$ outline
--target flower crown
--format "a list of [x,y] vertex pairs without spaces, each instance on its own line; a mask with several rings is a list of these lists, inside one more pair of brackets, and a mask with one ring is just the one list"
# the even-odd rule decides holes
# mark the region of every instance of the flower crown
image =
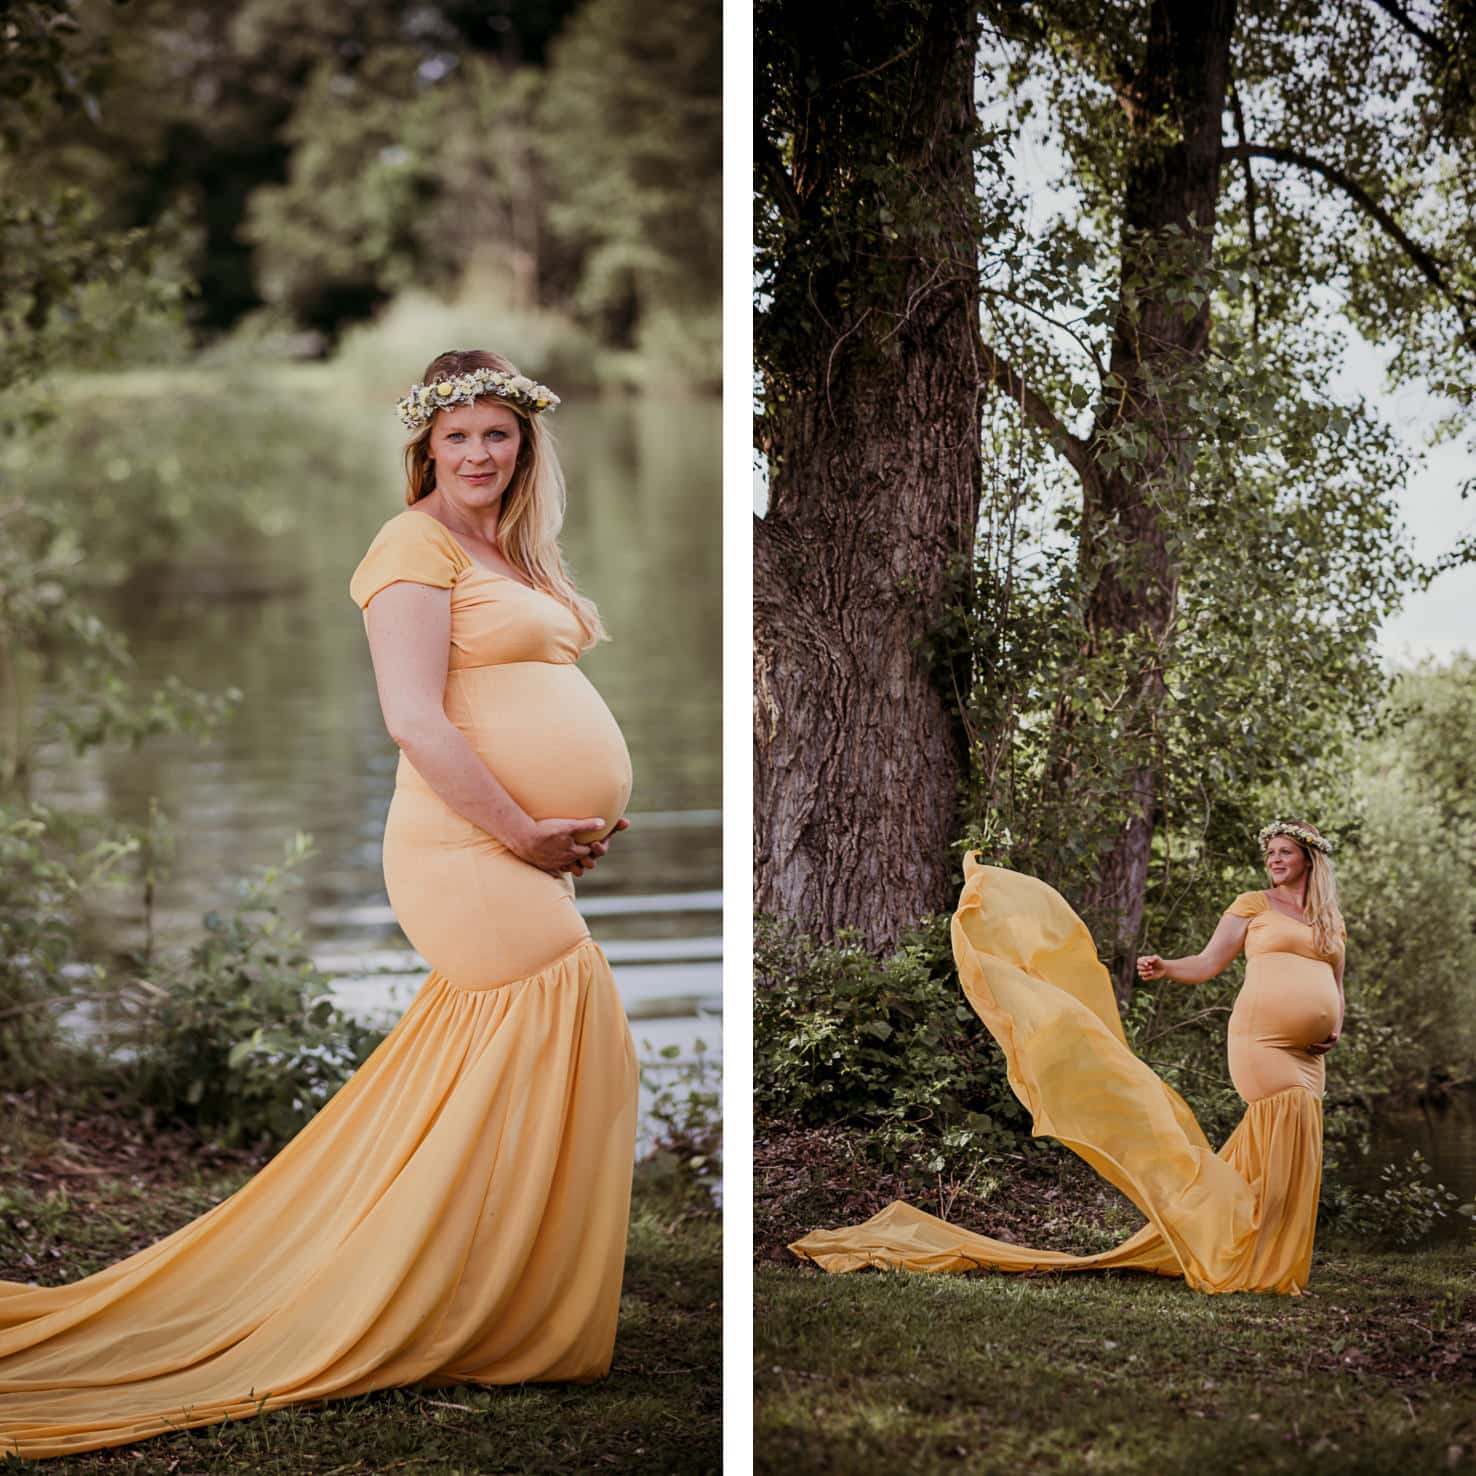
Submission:
[[1326,855],[1330,855],[1332,851],[1332,844],[1330,840],[1302,825],[1287,821],[1277,820],[1262,828],[1257,836],[1263,851],[1270,839],[1278,835],[1285,835]]
[[493,396],[521,406],[534,414],[553,409],[561,399],[547,387],[524,376],[486,368],[477,368],[467,373],[426,384],[417,382],[397,405],[397,411],[406,429],[414,432],[429,423],[437,411],[459,404],[469,404],[484,396]]

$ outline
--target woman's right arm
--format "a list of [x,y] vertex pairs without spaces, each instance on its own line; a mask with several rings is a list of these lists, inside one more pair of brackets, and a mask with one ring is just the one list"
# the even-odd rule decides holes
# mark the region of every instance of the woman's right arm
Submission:
[[1189,984],[1203,983],[1215,977],[1227,967],[1241,949],[1249,924],[1249,918],[1226,912],[1221,918],[1211,938],[1200,953],[1182,958],[1166,960],[1157,955],[1147,955],[1137,958],[1137,969],[1140,979],[1147,981],[1162,979]]
[[603,828],[603,817],[535,820],[524,811],[447,716],[443,707],[450,641],[450,591],[409,581],[396,581],[375,594],[365,608],[365,620],[382,712],[389,734],[421,776],[453,810],[506,845],[516,856],[544,870],[580,873],[607,849],[603,844],[583,845],[573,835]]

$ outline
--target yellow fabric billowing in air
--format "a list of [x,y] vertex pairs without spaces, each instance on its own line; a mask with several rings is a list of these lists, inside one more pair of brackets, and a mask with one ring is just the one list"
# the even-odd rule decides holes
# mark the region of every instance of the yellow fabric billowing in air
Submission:
[[[1301,1292],[1308,1278],[1321,1176],[1321,1060],[1304,1049],[1327,1035],[1323,991],[1335,988],[1330,962],[1306,951],[1300,934],[1296,954],[1265,945],[1255,951],[1243,993],[1267,1007],[1281,991],[1317,997],[1311,1010],[1279,1006],[1278,1028],[1295,1015],[1294,1041],[1284,1028],[1247,1029],[1239,1001],[1231,1030],[1232,1071],[1237,1085],[1256,1078],[1290,1083],[1249,1101],[1243,1121],[1216,1154],[1181,1097],[1129,1050],[1109,981],[1085,927],[1055,890],[1032,878],[979,864],[970,856],[951,934],[961,982],[969,1001],[1005,1052],[1011,1086],[1032,1115],[1035,1135],[1057,1137],[1134,1202],[1149,1223],[1113,1251],[1087,1256],[1025,1248],[962,1229],[899,1201],[859,1226],[808,1234],[790,1248],[828,1271],[843,1272],[866,1266],[917,1271],[1131,1269],[1181,1276],[1196,1290]],[[1273,917],[1310,936],[1309,928],[1273,913]]]
[[[233,1196],[157,1244],[75,1284],[47,1289],[0,1281],[0,1450],[37,1458],[79,1452],[298,1403],[416,1382],[504,1384],[600,1378],[611,1364],[620,1301],[634,1146],[639,1066],[610,967],[575,909],[571,879],[532,868],[446,805],[403,756],[383,842],[386,884],[398,921],[432,968],[404,1016],[359,1071],[279,1154]],[[361,606],[398,578],[451,589],[452,649],[445,710],[506,785],[521,788],[535,816],[619,818],[630,788],[629,760],[613,718],[572,664],[580,646],[577,621],[558,601],[472,563],[428,515],[409,510],[387,524],[351,584]],[[514,713],[493,710],[509,683],[525,700]],[[561,791],[548,759],[551,749],[569,766]]]

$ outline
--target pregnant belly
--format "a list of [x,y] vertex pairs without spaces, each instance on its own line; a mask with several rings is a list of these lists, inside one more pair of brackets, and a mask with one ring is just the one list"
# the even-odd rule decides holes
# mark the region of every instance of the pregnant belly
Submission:
[[[522,662],[453,670],[449,675],[444,710],[520,806],[535,819],[600,817],[604,823],[590,838],[608,833],[625,811],[633,784],[630,759],[621,731],[603,700],[575,664]],[[402,759],[401,782],[406,782],[406,765]]]
[[1327,963],[1290,953],[1267,953],[1248,960],[1245,983],[1234,1010],[1262,1044],[1300,1049],[1326,1040],[1338,1022],[1340,1011],[1338,992],[1332,970]]

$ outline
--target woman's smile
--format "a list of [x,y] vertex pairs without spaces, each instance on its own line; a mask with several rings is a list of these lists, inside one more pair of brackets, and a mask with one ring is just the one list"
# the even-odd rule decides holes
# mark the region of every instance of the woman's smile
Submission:
[[1284,836],[1276,836],[1269,842],[1265,855],[1265,864],[1268,876],[1274,886],[1288,885],[1294,887],[1306,873],[1306,861],[1296,842]]
[[427,450],[443,483],[454,482],[470,492],[495,491],[500,497],[512,483],[517,467],[522,435],[516,415],[505,404],[482,400],[438,414]]

